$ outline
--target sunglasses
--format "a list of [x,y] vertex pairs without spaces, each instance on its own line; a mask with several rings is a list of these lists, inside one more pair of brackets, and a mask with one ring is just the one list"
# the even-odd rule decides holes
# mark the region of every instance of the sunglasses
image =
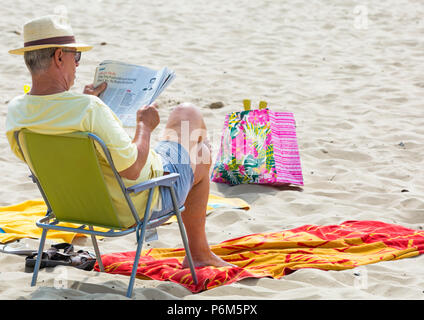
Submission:
[[[75,55],[74,54],[75,63],[78,63],[80,61],[81,57],[81,51],[70,50],[64,49],[62,47],[62,51],[65,52],[74,53]],[[55,52],[50,56],[52,57],[54,56]]]

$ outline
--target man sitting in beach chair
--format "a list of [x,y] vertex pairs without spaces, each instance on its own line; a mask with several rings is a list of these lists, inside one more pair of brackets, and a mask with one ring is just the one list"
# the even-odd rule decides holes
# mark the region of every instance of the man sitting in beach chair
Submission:
[[[115,166],[126,185],[130,185],[154,178],[168,172],[175,172],[180,175],[175,185],[179,206],[186,206],[182,216],[195,266],[226,266],[230,265],[211,252],[205,232],[206,210],[209,193],[209,171],[211,163],[211,151],[207,143],[206,127],[200,110],[191,104],[178,105],[171,113],[162,137],[154,150],[150,145],[151,134],[160,122],[158,110],[155,105],[143,106],[137,111],[137,123],[134,138],[130,138],[111,109],[100,100],[97,96],[107,88],[105,83],[96,88],[92,85],[86,86],[82,95],[68,91],[73,85],[82,52],[90,50],[91,46],[76,42],[71,28],[64,17],[56,16],[46,16],[29,22],[24,27],[24,48],[8,51],[12,54],[24,55],[24,59],[32,77],[32,85],[30,93],[14,98],[9,104],[6,125],[7,137],[13,152],[23,160],[14,137],[14,132],[23,128],[46,134],[61,134],[79,131],[92,132],[102,139],[110,151]],[[154,203],[158,204],[152,214],[152,218],[160,216],[172,210],[173,206],[170,194],[163,192],[154,196]],[[147,193],[143,192],[131,198],[138,210],[147,203]],[[111,185],[111,194],[121,192],[116,185]],[[182,122],[189,123],[189,132],[183,132]],[[190,158],[190,154],[199,155],[200,162]],[[115,202],[116,208],[124,208],[127,204]],[[190,137],[190,141],[181,141],[184,136]],[[187,257],[183,263],[183,267],[188,267]],[[108,165],[106,161],[101,161],[101,165]],[[188,146],[188,150],[182,146]]]

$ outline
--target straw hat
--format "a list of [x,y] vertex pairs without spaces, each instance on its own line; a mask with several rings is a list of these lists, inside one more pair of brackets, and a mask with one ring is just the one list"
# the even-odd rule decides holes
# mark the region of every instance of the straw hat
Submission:
[[50,15],[42,17],[30,21],[25,24],[23,29],[24,41],[24,47],[22,48],[11,50],[8,52],[11,54],[23,55],[27,51],[31,51],[39,49],[54,47],[70,47],[77,48],[78,51],[87,51],[92,49],[92,46],[76,42],[72,29],[66,17],[57,15]]

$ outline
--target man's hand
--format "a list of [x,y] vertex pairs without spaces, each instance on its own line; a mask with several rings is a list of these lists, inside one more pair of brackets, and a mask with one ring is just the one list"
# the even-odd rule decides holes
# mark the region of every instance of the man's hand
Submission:
[[133,165],[128,168],[124,170],[118,173],[123,177],[131,180],[135,180],[139,177],[140,173],[146,162],[149,154],[150,146],[150,139],[152,131],[156,128],[160,121],[159,113],[155,105],[150,105],[148,106],[144,106],[137,111],[137,122],[136,131],[134,136],[133,143],[137,146],[138,152],[137,158]]
[[98,96],[106,89],[108,83],[104,82],[95,88],[93,84],[87,85],[84,88],[83,94],[88,94]]
[[157,127],[160,122],[159,112],[158,112],[156,104],[152,104],[154,105],[144,106],[137,111],[137,124],[138,124],[142,123],[145,128],[150,130],[151,133],[156,127]]

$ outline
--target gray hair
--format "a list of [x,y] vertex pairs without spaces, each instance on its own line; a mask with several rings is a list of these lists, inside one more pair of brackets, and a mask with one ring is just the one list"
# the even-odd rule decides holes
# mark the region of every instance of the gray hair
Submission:
[[41,49],[30,51],[26,51],[24,54],[24,59],[27,66],[32,75],[43,71],[45,71],[49,67],[51,62],[52,56],[54,53],[58,48],[43,48],[45,49]]

